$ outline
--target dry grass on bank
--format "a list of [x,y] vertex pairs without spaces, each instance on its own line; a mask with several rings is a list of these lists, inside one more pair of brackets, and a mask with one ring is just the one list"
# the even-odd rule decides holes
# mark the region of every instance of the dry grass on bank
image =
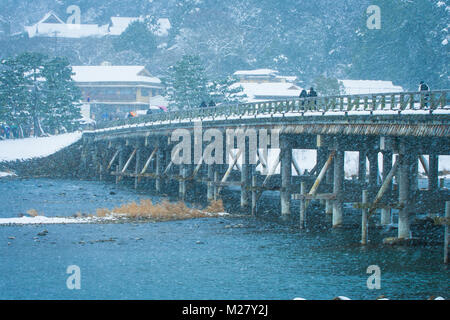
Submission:
[[208,217],[214,217],[216,213],[225,212],[222,201],[213,201],[208,207],[203,210],[201,210],[194,208],[189,208],[182,200],[174,203],[164,200],[160,203],[155,204],[150,200],[141,200],[139,204],[135,202],[124,204],[111,210],[102,208],[96,210],[96,215],[99,217],[103,217],[114,214],[134,219],[143,218],[160,221],[181,220]]
[[38,210],[32,209],[28,210],[26,213],[31,217],[35,217],[39,215],[37,211]]

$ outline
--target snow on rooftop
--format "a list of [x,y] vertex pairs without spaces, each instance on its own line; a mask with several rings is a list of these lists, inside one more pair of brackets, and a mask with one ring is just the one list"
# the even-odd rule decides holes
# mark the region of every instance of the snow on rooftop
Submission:
[[258,83],[248,83],[245,82],[241,83],[235,83],[230,87],[235,88],[241,86],[244,88],[243,93],[248,96],[247,102],[254,102],[264,100],[272,100],[275,98],[296,98],[300,95],[302,88],[291,83],[276,82]]
[[297,78],[296,76],[277,76],[274,78],[279,79],[283,79],[289,82],[294,82],[298,79]]
[[78,141],[82,136],[81,132],[77,132],[71,133],[47,137],[16,139],[0,140],[0,162],[8,161],[23,160],[48,156]]
[[[108,35],[118,36],[122,34],[133,21],[143,21],[143,17],[111,17],[111,24],[108,24],[100,26],[95,24],[67,24],[57,16],[54,12],[50,11],[37,23],[31,26],[25,26],[25,30],[30,38],[38,36],[51,37],[71,38],[94,37],[102,37]],[[167,36],[171,26],[169,19],[165,18],[161,18],[157,20],[159,26],[158,30],[153,33],[158,36]]]
[[45,23],[40,23],[35,25],[24,27],[30,38],[37,36],[39,36],[69,38],[96,37],[100,37],[104,36],[108,34],[108,25],[100,26],[92,24],[67,24]]
[[68,38],[95,37],[99,37],[107,35],[108,31],[108,25],[101,26],[94,24],[67,24],[58,17],[54,12],[50,11],[40,21],[35,24],[31,26],[26,26],[25,30],[28,34],[30,38],[37,36],[58,37]]
[[79,83],[86,82],[142,82],[156,84],[160,84],[161,80],[156,77],[151,77],[149,73],[146,70],[144,66],[113,66],[103,65],[101,66],[72,66],[74,74],[73,77],[74,81]]
[[384,93],[393,93],[402,92],[405,90],[400,86],[395,86],[392,81],[370,80],[338,80],[343,83],[344,89],[344,94],[348,95],[359,94]]
[[249,75],[254,76],[260,76],[265,75],[265,76],[269,75],[273,75],[278,74],[278,71],[270,69],[258,69],[254,70],[244,70],[236,71],[234,74],[234,75],[241,76]]

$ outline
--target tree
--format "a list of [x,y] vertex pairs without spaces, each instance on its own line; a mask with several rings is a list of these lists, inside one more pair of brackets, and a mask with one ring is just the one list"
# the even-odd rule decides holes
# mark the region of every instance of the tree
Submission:
[[155,52],[157,48],[157,43],[156,38],[153,32],[155,29],[155,24],[154,19],[149,18],[142,21],[137,20],[131,23],[124,32],[113,41],[113,45],[116,51],[119,52],[127,50],[131,50],[141,55],[145,58],[151,58]]
[[72,70],[67,60],[62,58],[55,58],[51,59],[44,55],[37,53],[25,53],[18,56],[3,60],[0,75],[0,82],[2,86],[0,93],[0,102],[3,110],[1,116],[7,123],[18,126],[20,132],[23,126],[33,126],[35,136],[44,135],[46,129],[51,130],[59,129],[72,130],[76,128],[76,120],[82,118],[78,105],[81,97],[81,93],[72,80]]
[[24,71],[22,66],[13,58],[9,58],[1,61],[0,74],[0,122],[4,122],[8,124],[17,126],[23,136],[23,126],[27,124],[27,120],[29,117],[29,113],[27,109],[29,102],[29,93],[25,84]]
[[28,99],[26,108],[28,113],[30,114],[33,125],[35,136],[40,136],[45,133],[41,125],[40,118],[47,110],[45,110],[45,104],[42,103],[43,78],[42,73],[45,63],[48,58],[47,56],[39,53],[27,52],[16,57],[16,66],[23,72],[23,76],[25,80],[25,85],[28,89],[30,95]]
[[210,98],[205,71],[203,66],[198,56],[185,55],[184,57],[173,66],[169,67],[168,74],[163,80],[166,87],[166,95],[170,102],[170,107],[174,107],[177,109],[182,109],[198,107],[201,103],[203,101],[207,102]]
[[328,78],[322,75],[321,75],[314,80],[314,85],[318,94],[325,96],[338,95],[342,94],[344,91],[344,87],[342,83],[335,78]]
[[55,58],[48,61],[43,71],[43,75],[46,80],[44,86],[45,98],[44,102],[46,106],[45,108],[47,111],[43,118],[44,125],[53,131],[55,130],[72,131],[78,127],[76,120],[81,118],[80,108],[81,92],[72,79],[72,69],[65,58]]
[[247,96],[247,95],[243,93],[243,87],[235,85],[240,81],[231,75],[227,77],[213,81],[208,88],[210,93],[211,97],[216,104],[220,103],[223,104],[234,104],[242,102]]

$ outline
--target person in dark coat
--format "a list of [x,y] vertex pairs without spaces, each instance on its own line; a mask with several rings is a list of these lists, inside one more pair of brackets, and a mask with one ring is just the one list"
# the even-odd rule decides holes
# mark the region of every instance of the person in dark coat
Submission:
[[10,127],[6,125],[5,127],[5,131],[6,139],[10,139]]
[[315,91],[313,87],[311,87],[309,92],[308,97],[316,97],[318,96],[316,91]]
[[211,107],[212,107],[216,106],[215,102],[212,100],[210,101],[208,106]]
[[[419,85],[419,91],[422,92],[426,92],[430,91],[430,89],[428,85],[423,81],[421,81]],[[424,104],[425,107],[428,107],[429,94],[428,93],[424,93],[426,94],[423,94]]]
[[200,108],[206,108],[207,106],[206,102],[204,101],[202,101],[201,105],[200,103]]
[[[313,98],[313,97],[317,97],[318,96],[316,91],[315,91],[313,87],[311,87],[309,92],[308,97]],[[315,105],[317,104],[317,102],[315,99],[313,100]]]
[[419,91],[430,91],[430,89],[428,85],[423,81],[421,81],[419,87]]
[[303,89],[300,94],[299,97],[301,99],[302,99],[301,104],[302,106],[306,103],[304,101],[308,96],[308,94],[306,90],[304,89]]

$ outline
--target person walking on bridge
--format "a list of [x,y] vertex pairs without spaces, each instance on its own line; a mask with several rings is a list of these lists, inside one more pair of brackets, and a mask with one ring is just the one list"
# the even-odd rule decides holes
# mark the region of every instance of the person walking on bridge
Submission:
[[[421,81],[419,85],[418,91],[422,93],[421,96],[421,105],[422,103],[422,98],[423,100],[423,105],[426,107],[428,107],[429,93],[430,89],[428,85],[423,81]],[[426,92],[428,93],[424,93],[425,92]]]
[[[308,97],[313,98],[318,96],[316,91],[315,91],[313,87],[311,87],[309,92]],[[315,99],[313,100],[315,105],[317,104],[317,102]]]
[[306,90],[304,89],[303,89],[300,94],[299,97],[301,100],[301,105],[303,106],[305,102],[304,101],[308,96],[308,94]]
[[423,81],[421,81],[419,86],[419,90],[417,91],[430,91],[430,89],[428,85]]

